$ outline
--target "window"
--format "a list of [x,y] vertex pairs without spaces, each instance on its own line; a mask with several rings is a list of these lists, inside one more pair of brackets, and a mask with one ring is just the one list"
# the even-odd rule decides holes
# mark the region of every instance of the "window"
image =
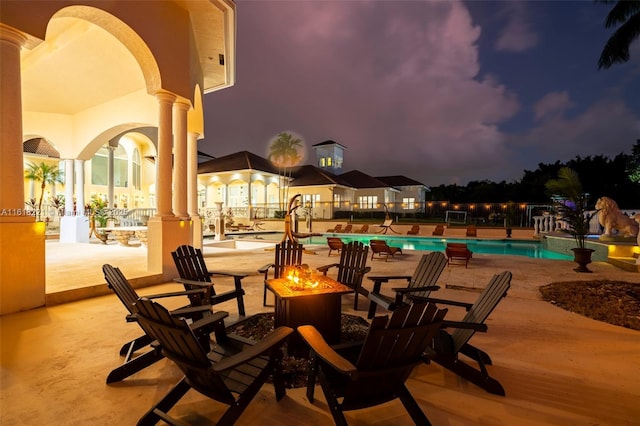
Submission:
[[320,195],[318,194],[306,194],[302,195],[301,205],[302,207],[306,207],[308,202],[312,208],[315,208],[317,203],[320,201]]
[[337,169],[342,168],[343,158],[341,154],[336,152],[334,166]]
[[122,146],[118,146],[114,152],[114,187],[127,187],[128,183],[128,163],[127,154],[125,150]]
[[334,208],[341,208],[342,197],[341,194],[335,193],[333,195]]
[[139,152],[136,147],[133,152],[132,161],[132,184],[135,189],[140,190],[141,188],[141,157]]
[[411,197],[412,198],[403,198],[402,204],[403,202],[403,208],[407,210],[411,210],[415,209],[415,198]]
[[91,183],[94,185],[107,185],[108,173],[108,149],[106,146],[102,146],[96,153],[92,158],[91,163]]
[[327,157],[326,162],[327,160],[327,166],[330,167],[332,166],[332,159],[331,157]]
[[359,199],[359,208],[362,209],[375,209],[378,203],[378,197],[376,196],[361,196],[357,199]]
[[324,157],[319,159],[319,167],[323,168],[324,166],[325,168],[325,159]]

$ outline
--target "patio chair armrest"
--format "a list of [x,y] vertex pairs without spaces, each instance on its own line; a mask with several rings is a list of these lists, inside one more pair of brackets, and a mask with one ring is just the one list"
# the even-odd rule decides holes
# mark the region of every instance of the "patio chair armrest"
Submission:
[[313,352],[320,358],[338,372],[345,375],[352,376],[357,373],[357,368],[349,361],[340,355],[330,346],[326,342],[322,336],[315,327],[308,325],[297,327],[297,330],[303,339],[310,347]]
[[367,277],[369,280],[383,282],[388,282],[389,280],[402,279],[406,279],[408,282],[411,278],[411,276],[407,276],[403,275],[404,276],[371,276]]
[[197,288],[199,289],[184,290],[182,291],[165,293],[150,295],[146,295],[143,297],[150,299],[181,296],[188,296],[194,294],[205,294],[207,290],[204,288]]
[[408,283],[409,282],[411,278],[411,276],[368,276],[367,278],[372,281],[374,282],[374,284],[372,292],[377,293],[379,293],[381,288],[382,283],[386,283],[390,280],[402,279],[406,279]]
[[[193,330],[197,330],[204,327],[208,327],[212,324],[223,322],[224,318],[228,317],[228,312],[224,311],[216,311],[213,315],[205,317],[190,324],[190,328]],[[205,306],[210,308],[210,305]]]
[[190,306],[176,309],[170,312],[173,316],[185,316],[189,317],[191,314],[204,312],[211,310],[211,305],[206,305],[194,306]]
[[318,271],[324,273],[324,275],[326,275],[328,270],[333,267],[338,267],[339,265],[339,263],[334,263],[332,264],[324,265],[316,268],[317,270]]
[[202,288],[213,286],[213,282],[207,282],[191,280],[180,278],[174,278],[173,282],[178,282],[178,283],[190,285],[195,286],[204,287]]
[[214,275],[228,276],[232,277],[242,279],[249,275],[248,273],[243,273],[228,271],[221,271],[215,270],[217,271],[208,271],[209,275]]
[[264,273],[265,279],[269,278],[268,277],[268,272],[270,268],[275,267],[275,263],[269,263],[259,268],[258,271],[260,273]]
[[442,299],[427,297],[408,295],[407,297],[412,300],[416,300],[420,301],[444,304],[453,306],[464,307],[466,311],[469,311],[473,305],[472,303],[462,302]]
[[254,345],[244,348],[241,352],[215,363],[212,367],[214,371],[219,372],[225,371],[234,368],[266,353],[276,348],[280,347],[294,330],[291,327],[281,326],[270,333]]
[[454,328],[471,329],[476,331],[485,332],[489,329],[486,324],[468,322],[443,320],[441,328]]
[[425,287],[416,287],[410,288],[412,287],[404,288],[392,288],[392,290],[398,293],[402,293],[404,294],[413,292],[432,291],[436,291],[440,289],[440,286],[427,286]]

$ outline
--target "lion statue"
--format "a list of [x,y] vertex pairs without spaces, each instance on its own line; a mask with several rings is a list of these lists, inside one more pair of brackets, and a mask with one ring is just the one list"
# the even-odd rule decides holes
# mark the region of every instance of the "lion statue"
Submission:
[[602,197],[597,200],[595,207],[598,212],[599,222],[604,228],[603,236],[612,236],[612,232],[614,229],[621,233],[623,232],[625,237],[634,237],[638,235],[639,231],[639,223],[629,217],[620,210],[617,204],[613,199],[606,197]]

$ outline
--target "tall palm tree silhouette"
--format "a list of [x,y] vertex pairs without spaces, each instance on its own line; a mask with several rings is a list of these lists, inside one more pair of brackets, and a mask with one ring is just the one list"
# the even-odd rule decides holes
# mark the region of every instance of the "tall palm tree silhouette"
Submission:
[[[303,143],[301,139],[287,132],[280,132],[277,136],[270,144],[268,158],[274,165],[278,167],[279,175],[283,175],[283,183],[279,186],[284,189],[284,195],[279,189],[279,202],[282,210],[284,207],[284,200],[288,200],[288,181],[291,176],[292,168],[300,164],[302,157],[300,152],[303,148]],[[280,198],[281,194],[284,198]]]
[[[631,43],[635,41],[640,35],[640,1],[634,0],[623,0],[615,2],[615,4],[608,14],[605,23],[605,28],[611,28],[618,27],[617,29],[605,44],[598,62],[599,69],[609,69],[613,64],[627,62],[630,58],[629,50]],[[601,3],[614,3],[610,0],[600,0]]]

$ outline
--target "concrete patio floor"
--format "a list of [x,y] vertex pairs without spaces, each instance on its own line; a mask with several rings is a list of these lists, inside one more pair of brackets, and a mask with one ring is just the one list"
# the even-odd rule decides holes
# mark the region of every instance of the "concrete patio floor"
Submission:
[[[406,384],[434,425],[609,425],[638,424],[640,385],[640,332],[606,324],[568,312],[540,300],[538,287],[555,281],[609,279],[639,282],[640,275],[622,270],[602,262],[591,263],[592,274],[576,274],[572,262],[507,256],[475,255],[467,270],[462,266],[447,267],[440,279],[439,297],[472,301],[494,273],[509,269],[513,274],[511,291],[488,319],[489,332],[475,334],[471,342],[489,353],[495,363],[488,370],[506,389],[506,397],[493,396],[435,364],[418,366]],[[171,362],[164,360],[115,385],[105,385],[106,374],[123,361],[118,355],[119,345],[140,334],[138,326],[124,322],[125,309],[113,294],[33,310],[1,317],[1,370],[0,425],[132,425],[182,376]],[[290,389],[283,400],[276,404],[272,385],[265,385],[237,424],[250,425],[332,424],[326,401],[318,388],[314,405],[307,401],[304,389]],[[58,257],[75,260],[59,263],[62,272],[100,280],[102,263],[113,263],[131,278],[147,267],[143,247],[107,247],[111,253],[79,259],[68,252],[76,248],[52,244],[46,251],[64,250]],[[247,315],[273,310],[273,306],[262,307],[262,278],[255,270],[272,259],[273,252],[261,251],[207,253],[207,262],[211,269],[221,268],[253,273],[244,280]],[[192,424],[213,425],[226,407],[191,391],[172,412]],[[378,407],[346,413],[350,425],[394,425],[411,423],[400,402],[396,401]],[[387,262],[379,260],[369,261],[373,274],[411,274],[423,252],[407,251],[402,256]],[[315,255],[304,255],[304,261],[314,267],[338,261],[338,256],[327,257],[328,248],[317,247]],[[366,316],[367,301],[361,297],[359,311],[353,312],[353,295],[343,296],[343,312]],[[175,284],[161,284],[139,290],[141,295],[177,289]],[[239,320],[236,304],[232,301],[216,307],[231,312],[227,324]],[[458,319],[465,313],[454,308],[449,311],[448,319]],[[223,279],[215,282],[219,289],[231,288],[231,282]],[[447,286],[465,287],[468,291],[451,289]],[[172,301],[167,306],[177,306],[181,301]]]

